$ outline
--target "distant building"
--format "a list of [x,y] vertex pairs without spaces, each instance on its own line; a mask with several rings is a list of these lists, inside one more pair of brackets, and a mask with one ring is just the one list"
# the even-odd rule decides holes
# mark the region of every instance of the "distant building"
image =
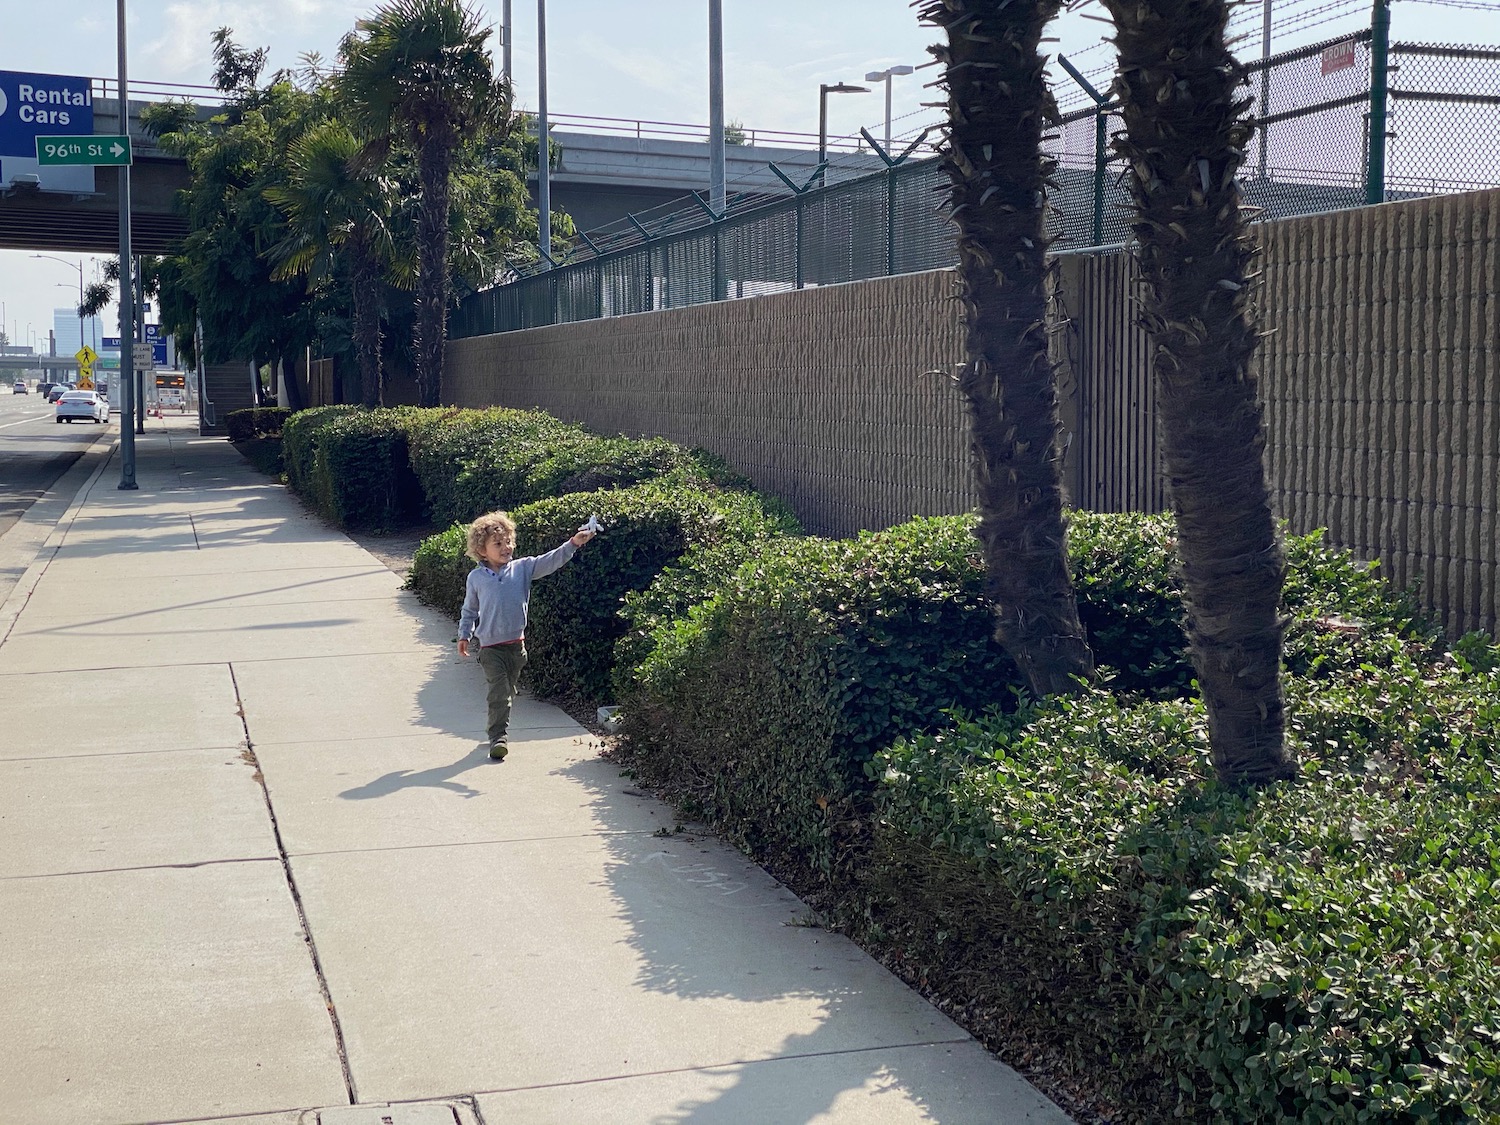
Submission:
[[[80,349],[79,321],[76,306],[54,309],[54,333],[58,355],[67,356],[75,354]],[[101,350],[104,329],[101,319],[96,316],[83,319],[83,339],[96,353]]]

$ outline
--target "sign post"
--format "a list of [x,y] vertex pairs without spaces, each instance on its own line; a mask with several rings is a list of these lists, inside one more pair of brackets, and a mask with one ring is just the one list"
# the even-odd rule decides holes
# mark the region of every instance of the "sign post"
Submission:
[[84,345],[74,356],[79,365],[79,389],[86,390],[93,389],[93,368],[99,357],[88,345]]
[[[118,304],[121,340],[134,338],[134,316],[132,306],[130,186],[130,166],[124,165],[119,171],[119,259],[121,267]],[[117,486],[118,490],[137,490],[134,421],[136,408],[134,390],[135,374],[132,354],[121,349],[121,424],[120,429],[121,479]],[[129,118],[128,98],[125,0],[117,0],[118,92],[120,121],[123,127]]]

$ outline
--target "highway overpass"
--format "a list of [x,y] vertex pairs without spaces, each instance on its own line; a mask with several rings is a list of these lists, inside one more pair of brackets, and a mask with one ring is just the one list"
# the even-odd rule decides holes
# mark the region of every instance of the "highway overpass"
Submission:
[[[691,194],[706,197],[709,186],[707,126],[556,114],[552,136],[561,148],[561,162],[551,175],[553,208],[570,213],[579,229],[586,232],[624,220],[627,215],[691,205]],[[0,248],[103,254],[118,253],[119,169],[103,166],[93,169],[93,191],[50,191],[22,181],[0,184]],[[208,87],[132,84],[127,127],[135,158],[130,173],[133,247],[142,254],[170,253],[187,233],[186,220],[174,211],[175,194],[189,184],[185,162],[164,152],[140,127],[140,112],[151,103],[185,96],[200,105],[204,117],[218,109],[217,92]],[[770,198],[790,193],[770,167],[773,162],[800,185],[817,166],[817,135],[786,132],[748,131],[739,135],[746,143],[726,145],[726,176],[731,194]],[[877,158],[848,139],[835,137],[830,143],[831,180],[882,167]],[[115,82],[92,78],[95,135],[121,133]],[[536,176],[532,174],[529,185],[535,198]]]

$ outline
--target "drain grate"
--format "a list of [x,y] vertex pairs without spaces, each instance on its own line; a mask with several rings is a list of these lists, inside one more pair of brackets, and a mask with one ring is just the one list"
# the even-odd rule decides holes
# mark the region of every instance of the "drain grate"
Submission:
[[318,1115],[318,1125],[464,1125],[465,1119],[460,1117],[458,1107],[451,1103],[413,1103],[395,1105],[381,1104],[346,1106],[321,1110]]

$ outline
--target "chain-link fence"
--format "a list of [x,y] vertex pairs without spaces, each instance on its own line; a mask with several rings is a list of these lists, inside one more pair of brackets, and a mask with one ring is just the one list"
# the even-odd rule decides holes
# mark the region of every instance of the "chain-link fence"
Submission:
[[[804,190],[790,198],[744,197],[718,221],[699,206],[640,221],[632,217],[633,237],[583,241],[568,263],[465,298],[451,320],[450,334],[461,337],[738,298],[954,265],[954,233],[938,206],[948,183],[936,158],[903,160],[886,170]],[[1366,202],[1500,186],[1500,50],[1395,43],[1382,69],[1379,37],[1367,31],[1271,57],[1246,67],[1247,92],[1261,108],[1255,138],[1240,173],[1244,200],[1265,220],[1357,207]],[[1049,231],[1058,250],[1118,245],[1128,238],[1129,215],[1124,171],[1109,142],[1122,128],[1115,105],[1065,114],[1050,144],[1059,162],[1049,203]],[[1382,104],[1387,138],[1384,162],[1371,156],[1370,122]]]
[[1396,43],[1390,50],[1387,161],[1385,180],[1387,199],[1474,190],[1500,183],[1500,50],[1404,43]]

